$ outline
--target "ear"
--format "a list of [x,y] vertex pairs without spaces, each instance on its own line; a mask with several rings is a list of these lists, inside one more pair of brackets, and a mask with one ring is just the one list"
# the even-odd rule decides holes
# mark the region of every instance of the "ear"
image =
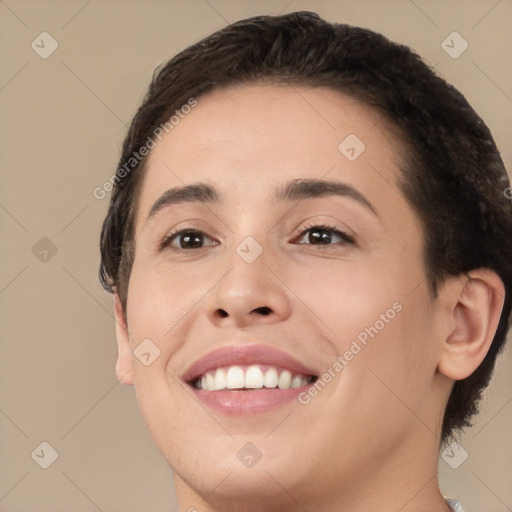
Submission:
[[490,269],[479,269],[470,272],[464,276],[454,277],[447,286],[455,293],[451,294],[452,299],[450,324],[452,328],[443,342],[437,369],[446,376],[454,380],[461,380],[472,374],[478,367],[485,357],[492,343],[498,325],[504,302],[505,292],[504,286],[498,275]]
[[116,334],[118,351],[118,355],[116,365],[116,374],[118,379],[122,384],[129,385],[133,385],[133,364],[132,353],[130,345],[126,316],[120,299],[117,293],[114,293],[115,318],[116,322]]

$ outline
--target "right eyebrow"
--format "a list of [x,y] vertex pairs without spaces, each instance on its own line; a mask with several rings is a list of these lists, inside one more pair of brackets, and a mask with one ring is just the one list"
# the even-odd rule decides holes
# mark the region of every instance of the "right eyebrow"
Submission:
[[159,212],[168,206],[182,202],[214,202],[219,200],[218,194],[214,188],[207,184],[203,183],[199,183],[180,187],[176,187],[166,190],[155,202],[152,206],[145,222],[145,224],[153,218]]

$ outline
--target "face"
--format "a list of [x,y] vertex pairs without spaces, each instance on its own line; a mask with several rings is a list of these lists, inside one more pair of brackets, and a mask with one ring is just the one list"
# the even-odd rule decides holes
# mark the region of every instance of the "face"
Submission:
[[308,503],[307,490],[333,495],[340,483],[374,479],[383,466],[419,444],[434,446],[442,408],[437,391],[436,303],[429,294],[422,261],[422,235],[419,221],[397,187],[400,144],[380,115],[355,100],[328,89],[274,85],[247,85],[215,91],[197,99],[199,104],[152,150],[140,193],[135,228],[136,251],[129,287],[126,312],[128,335],[119,334],[120,352],[118,374],[135,387],[141,411],[154,441],[175,472],[178,491],[189,496],[190,507],[194,491],[204,496],[216,489],[209,502],[244,495],[288,503],[291,494]]

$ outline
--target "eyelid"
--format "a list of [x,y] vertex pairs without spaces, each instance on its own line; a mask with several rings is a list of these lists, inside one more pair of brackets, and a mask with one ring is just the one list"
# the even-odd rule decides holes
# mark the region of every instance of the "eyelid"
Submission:
[[159,228],[155,233],[154,243],[157,249],[161,250],[168,241],[171,237],[183,231],[188,231],[197,232],[202,234],[213,240],[220,240],[220,234],[216,226],[201,216],[189,215],[186,211],[183,215],[179,214],[174,216],[169,216],[165,221],[162,217],[162,222]]
[[296,240],[299,238],[303,237],[306,233],[314,228],[326,230],[331,231],[340,235],[344,239],[347,244],[356,245],[356,239],[355,235],[351,234],[346,230],[341,228],[337,225],[334,225],[324,221],[318,220],[311,220],[301,224],[300,228],[296,229],[294,234],[292,240]]
[[[204,237],[214,242],[209,246],[219,245],[219,241],[214,239],[213,237],[205,233],[205,231],[196,227],[186,226],[181,226],[174,228],[165,235],[158,245],[159,250],[163,251],[167,249],[172,248],[176,250],[192,250],[174,247],[171,244],[173,239],[183,233],[191,232],[200,234]],[[194,249],[196,250],[201,249],[206,247],[201,247]]]

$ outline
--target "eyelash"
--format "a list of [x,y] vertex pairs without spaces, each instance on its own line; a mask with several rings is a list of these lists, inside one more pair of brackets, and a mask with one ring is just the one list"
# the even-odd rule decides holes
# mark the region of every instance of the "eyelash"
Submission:
[[[339,236],[343,241],[343,245],[355,245],[355,239],[351,236],[335,227],[327,224],[320,224],[314,223],[304,228],[293,240],[292,243],[300,244],[300,242],[294,241],[302,239],[309,231],[317,230],[328,231],[334,234]],[[336,245],[334,244],[317,244],[326,247],[330,245]],[[310,245],[317,245],[315,244],[307,244]]]
[[[209,239],[213,240],[200,230],[193,228],[181,228],[172,231],[165,236],[160,245],[160,250],[169,249],[175,250],[177,251],[181,250],[186,251],[191,249],[172,247],[171,245],[174,240],[181,235],[188,233],[189,234],[196,234]],[[218,242],[214,240],[214,244],[211,245],[218,245]],[[200,249],[205,247],[203,245]]]
[[[336,244],[306,244],[296,241],[301,239],[310,231],[316,230],[319,231],[328,231],[335,235],[338,235],[343,241],[343,245],[354,245],[355,241],[353,237],[331,225],[323,224],[313,224],[305,228],[291,240],[291,243],[309,245],[318,245],[326,247]],[[214,240],[201,231],[194,228],[180,228],[180,229],[172,231],[165,236],[160,245],[160,250],[169,249],[180,251],[188,251],[192,248],[172,247],[172,242],[180,236],[187,233],[199,235],[208,238],[214,242],[211,246],[219,245],[219,242]],[[198,248],[201,249],[205,248],[205,245]]]

